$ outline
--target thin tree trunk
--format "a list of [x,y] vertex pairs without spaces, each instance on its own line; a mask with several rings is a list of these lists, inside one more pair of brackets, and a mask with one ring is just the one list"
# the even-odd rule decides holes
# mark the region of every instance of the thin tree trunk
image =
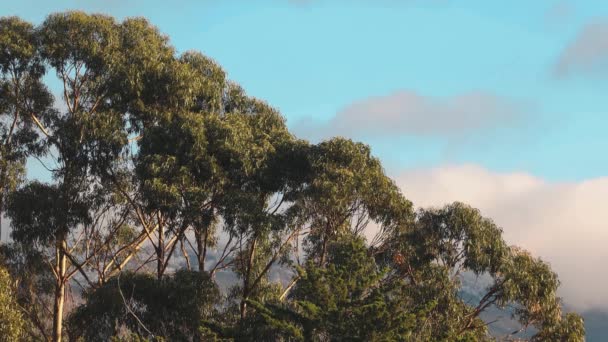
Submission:
[[241,302],[240,312],[241,316],[241,320],[245,318],[247,310],[247,305],[246,301],[248,300],[250,292],[250,284],[251,272],[254,265],[255,251],[257,239],[254,237],[251,245],[251,249],[249,254],[247,267],[243,287],[243,296]]
[[321,255],[319,261],[319,266],[322,267],[324,266],[326,257],[327,245],[327,241],[328,239],[326,234],[324,234],[323,239]]
[[196,252],[198,267],[199,272],[205,271],[204,270],[204,260],[203,258],[204,248],[202,239],[202,235],[199,230],[195,228],[194,230],[197,250]]
[[208,227],[203,229],[204,233],[202,233],[197,229],[195,229],[195,237],[197,246],[197,250],[198,272],[205,272],[205,265],[207,250],[208,231]]
[[322,243],[321,254],[319,258],[319,267],[323,267],[325,264],[326,257],[327,251],[328,241],[330,237],[330,224],[329,220],[328,220],[322,234]]
[[161,221],[160,216],[159,218],[159,229],[158,233],[159,239],[157,251],[157,277],[160,281],[161,280],[164,270],[164,257],[165,259],[164,253],[165,249],[164,240],[164,226]]
[[60,342],[62,339],[63,315],[65,295],[65,286],[66,264],[67,259],[64,251],[67,246],[64,238],[62,238],[57,241],[56,250],[56,283],[54,304],[53,336],[53,342]]
[[186,250],[183,243],[183,238],[180,242],[180,249],[183,255],[186,262],[188,272],[189,271],[191,271],[191,266],[190,259]]
[[2,186],[2,184],[0,184],[0,224],[0,242],[2,242],[2,228],[3,210],[3,205],[4,193],[4,189]]
[[287,297],[289,294],[291,290],[296,284],[300,277],[298,276],[297,275],[285,289],[279,298],[280,301],[284,301]]
[[[7,188],[7,177],[6,175],[8,171],[7,172],[8,165],[6,164],[2,166],[2,170],[0,172],[0,243],[2,240],[2,222],[4,210],[3,209],[5,195]],[[9,163],[7,162],[5,161],[5,163]]]
[[208,237],[209,227],[206,227],[204,232],[203,239],[202,244],[203,242],[203,248],[201,260],[199,266],[199,271],[204,273],[205,269],[205,264],[206,260],[207,248]]

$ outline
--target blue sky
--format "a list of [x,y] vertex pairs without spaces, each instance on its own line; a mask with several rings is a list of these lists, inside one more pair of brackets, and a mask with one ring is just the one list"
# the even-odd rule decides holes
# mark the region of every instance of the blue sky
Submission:
[[215,59],[227,70],[229,77],[243,85],[250,94],[264,99],[281,110],[296,133],[314,139],[311,128],[301,129],[302,122],[313,122],[312,131],[319,130],[338,113],[354,103],[405,91],[439,102],[473,92],[483,92],[525,106],[515,120],[455,134],[368,134],[355,128],[340,133],[370,143],[390,171],[448,164],[476,164],[498,172],[527,172],[551,181],[578,181],[608,174],[608,139],[604,136],[608,122],[608,74],[579,70],[566,76],[556,76],[556,67],[562,55],[588,25],[608,18],[608,1],[511,1],[507,2],[455,0],[401,1],[392,0],[370,1],[306,0],[246,1],[42,1],[22,0],[0,3],[0,14],[16,15],[39,24],[48,13],[70,9],[107,13],[120,18],[127,16],[145,16],[167,34],[178,51],[199,50]]

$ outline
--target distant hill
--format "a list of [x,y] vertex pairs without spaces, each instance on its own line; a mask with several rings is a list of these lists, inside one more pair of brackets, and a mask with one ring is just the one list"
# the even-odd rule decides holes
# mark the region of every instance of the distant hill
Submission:
[[598,310],[591,310],[581,313],[585,321],[586,335],[586,340],[590,342],[608,341],[608,310],[604,311]]

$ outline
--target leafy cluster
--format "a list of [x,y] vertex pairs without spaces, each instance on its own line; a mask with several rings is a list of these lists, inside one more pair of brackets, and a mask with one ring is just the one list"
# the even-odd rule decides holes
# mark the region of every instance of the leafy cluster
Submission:
[[24,331],[25,321],[21,313],[18,309],[18,305],[14,296],[13,284],[8,272],[5,268],[0,268],[0,341],[14,341],[24,337]]

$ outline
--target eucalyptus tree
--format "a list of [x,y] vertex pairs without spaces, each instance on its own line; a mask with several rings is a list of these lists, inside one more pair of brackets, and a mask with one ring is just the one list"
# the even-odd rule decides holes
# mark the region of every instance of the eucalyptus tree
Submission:
[[[418,339],[441,338],[450,340],[470,333],[479,338],[488,333],[488,324],[481,319],[481,315],[490,308],[507,309],[521,325],[521,329],[503,338],[525,338],[519,333],[530,328],[531,340],[557,340],[580,341],[584,340],[584,325],[581,317],[573,313],[562,314],[561,299],[556,295],[559,284],[557,276],[546,263],[519,248],[507,245],[502,236],[502,230],[491,220],[482,216],[479,211],[461,203],[453,203],[442,208],[421,210],[417,213],[414,226],[397,231],[378,258],[379,262],[390,267],[390,278],[404,280],[408,285],[412,305],[431,305],[432,309],[428,311],[425,325],[419,327],[414,336]],[[484,276],[491,279],[477,301],[467,302],[460,296],[463,277],[468,275],[477,277]]]
[[411,203],[403,197],[395,184],[385,173],[378,159],[372,156],[369,146],[341,138],[335,138],[311,147],[307,157],[310,170],[308,181],[292,210],[299,217],[302,224],[308,227],[310,232],[307,238],[308,257],[316,260],[319,265],[325,265],[328,244],[342,235],[352,233],[356,235],[362,235],[370,222],[375,223],[378,233],[371,243],[376,243],[382,240],[383,236],[398,224],[405,224],[412,216]]
[[[334,139],[315,146],[296,140],[282,145],[273,158],[269,168],[261,170],[264,178],[271,180],[268,195],[280,194],[272,210],[265,209],[267,200],[257,202],[249,197],[260,192],[245,192],[245,202],[233,201],[229,209],[237,212],[225,215],[229,227],[235,227],[240,234],[247,233],[245,248],[239,250],[235,258],[236,272],[243,281],[231,295],[241,298],[239,328],[232,334],[238,339],[249,339],[257,337],[270,339],[304,337],[301,326],[310,320],[290,309],[278,309],[292,318],[286,321],[274,316],[275,309],[270,310],[265,306],[280,307],[287,301],[291,305],[303,305],[310,309],[312,304],[296,301],[290,293],[291,289],[301,289],[308,279],[298,266],[289,285],[283,289],[281,285],[269,283],[266,276],[270,268],[279,260],[291,266],[295,260],[300,264],[299,237],[304,236],[307,252],[305,265],[311,272],[324,273],[326,268],[337,266],[326,260],[329,247],[342,240],[355,239],[362,246],[362,233],[371,219],[381,227],[380,237],[411,218],[411,204],[403,198],[394,184],[384,173],[377,159],[371,157],[369,147],[344,139]],[[349,269],[340,275],[355,274],[352,282],[362,282],[357,277],[364,274],[377,280],[361,286],[377,286],[383,272],[373,266],[374,271]],[[366,247],[362,247],[367,262],[375,263]],[[329,283],[343,284],[345,279],[325,279]],[[321,311],[329,309],[321,302],[316,310]],[[254,306],[253,315],[247,315],[247,306]],[[328,316],[318,316],[316,320],[325,320]],[[311,288],[321,284],[315,283]]]
[[[54,257],[52,269],[56,279],[53,315],[53,341],[62,340],[65,287],[73,273],[70,266],[82,271],[82,266],[70,255],[78,241],[76,233],[94,222],[92,213],[98,209],[108,195],[107,191],[95,176],[99,171],[108,168],[118,157],[127,139],[122,115],[113,109],[106,95],[111,91],[112,66],[119,62],[120,35],[113,18],[100,15],[88,15],[76,12],[49,15],[39,29],[40,53],[45,62],[53,69],[62,85],[62,110],[58,110],[49,120],[47,139],[57,156],[57,165],[53,170],[54,184],[31,183],[16,195],[11,206],[15,240],[24,243],[34,243],[43,248],[50,248]],[[24,206],[25,201],[30,201],[34,205]]]
[[[192,99],[185,105],[151,127],[139,142],[140,149],[136,170],[148,210],[156,211],[167,218],[172,236],[167,255],[157,254],[157,274],[160,278],[179,241],[186,240],[196,254],[199,271],[207,271],[212,274],[219,269],[230,267],[242,280],[237,297],[241,304],[241,316],[245,315],[246,300],[263,282],[270,269],[286,251],[296,235],[294,231],[287,233],[283,209],[301,183],[296,177],[295,165],[280,158],[289,158],[288,149],[302,142],[297,142],[287,130],[283,119],[277,111],[263,102],[246,95],[242,88],[226,79],[220,67],[200,54],[189,51],[180,58],[190,72]],[[216,245],[218,237],[217,227],[222,224],[226,242],[220,252]],[[211,248],[215,248],[218,255],[217,261],[206,268],[206,256]],[[195,240],[195,246],[189,242],[186,229],[193,229]]]
[[327,251],[327,265],[320,266],[312,259],[307,261],[298,270],[299,280],[285,301],[264,303],[255,301],[251,303],[256,312],[242,337],[243,340],[255,340],[258,335],[267,340],[322,341],[352,340],[369,341],[407,340],[416,325],[420,323],[417,318],[421,313],[412,313],[400,300],[402,294],[400,284],[393,282],[385,282],[386,271],[378,266],[363,238],[350,233],[343,235],[329,243]]
[[[146,160],[147,145],[162,135],[158,128],[170,123],[179,124],[179,117],[186,117],[189,112],[208,115],[205,121],[210,134],[211,148],[218,149],[209,155],[219,160],[214,168],[229,174],[233,194],[240,187],[249,187],[256,168],[260,168],[278,136],[288,136],[281,117],[263,103],[246,96],[240,87],[225,81],[221,69],[200,54],[186,53],[177,61],[167,39],[143,19],[128,19],[119,24],[110,17],[73,12],[51,14],[36,31],[37,51],[42,62],[54,70],[63,88],[59,110],[52,111],[44,121],[34,120],[55,158],[52,170],[54,184],[31,183],[19,190],[12,198],[10,208],[15,242],[29,244],[43,252],[56,280],[53,338],[60,341],[66,283],[78,272],[92,287],[97,286],[89,271],[95,267],[98,285],[122,269],[147,241],[153,246],[158,260],[157,277],[161,278],[178,241],[183,238],[184,227],[194,226],[200,267],[204,268],[205,249],[214,238],[211,225],[215,215],[193,206],[186,207],[179,218],[164,207],[154,207],[160,199],[148,196],[145,178],[132,172],[143,168],[131,162]],[[200,190],[217,179],[199,173],[193,184],[199,188],[198,198],[190,197],[191,201],[201,200]],[[137,141],[138,149],[144,152],[140,158],[133,151],[133,141]],[[239,136],[243,127],[249,132],[243,137]],[[248,151],[250,142],[260,147]],[[133,226],[139,227],[141,232],[133,234]],[[113,246],[118,241],[125,246]],[[180,138],[172,135],[172,142]]]
[[[187,228],[194,227],[197,244],[198,269],[203,272],[208,247],[215,237],[213,234],[214,208],[222,183],[221,175],[217,174],[213,158],[207,151],[209,143],[206,138],[208,121],[202,114],[182,113],[174,116],[171,121],[148,130],[140,142],[140,151],[137,164],[137,172],[141,190],[148,211],[156,211],[163,220],[159,221],[158,238],[153,243],[157,261],[157,277],[162,277],[177,245],[185,240]],[[169,241],[165,241],[165,237],[171,232]],[[174,141],[169,145],[166,141]]]
[[[258,335],[270,340],[360,340],[373,341],[396,340],[410,341],[431,340],[462,341],[489,341],[495,338],[540,341],[583,341],[585,333],[583,319],[575,313],[563,314],[560,300],[556,293],[559,281],[547,264],[518,248],[508,246],[502,238],[502,231],[490,220],[480,215],[478,211],[458,202],[440,209],[419,210],[413,221],[392,231],[393,236],[380,248],[368,246],[352,232],[343,234],[328,244],[326,265],[320,265],[313,259],[309,259],[298,271],[299,280],[284,301],[249,301],[254,310],[240,338],[244,340],[254,340]],[[481,315],[491,307],[505,309],[522,327],[506,336],[492,336],[488,328],[489,322]],[[474,276],[486,276],[491,280],[476,300],[465,300],[461,291],[464,272]]]
[[300,227],[292,222],[288,208],[292,205],[294,200],[301,188],[303,175],[297,171],[298,163],[286,164],[293,147],[302,143],[294,140],[284,128],[281,118],[273,110],[259,115],[238,114],[235,119],[246,123],[249,127],[245,133],[243,143],[252,147],[244,158],[243,173],[236,178],[238,187],[231,188],[220,211],[224,224],[224,229],[228,235],[235,238],[236,249],[232,269],[242,281],[233,290],[233,295],[240,300],[240,319],[246,316],[248,299],[262,295],[268,288],[268,276],[271,268],[280,262],[286,261],[286,256],[302,231]]
[[[281,233],[284,225],[279,227],[280,202],[285,202],[290,192],[297,186],[287,181],[286,174],[290,166],[278,163],[279,152],[294,141],[278,113],[268,106],[237,91],[238,99],[228,86],[224,100],[226,109],[221,113],[213,112],[181,112],[172,116],[170,120],[151,129],[141,140],[137,171],[149,210],[155,210],[163,214],[175,227],[170,253],[174,250],[178,240],[185,238],[186,229],[190,227],[194,230],[196,245],[194,249],[200,271],[208,271],[213,274],[224,261],[239,260],[230,264],[243,279],[242,291],[245,298],[259,283],[279,257],[269,254],[269,259],[255,275],[253,270],[261,244],[268,242],[270,233]],[[205,268],[205,260],[208,250],[213,247],[217,238],[214,224],[221,220],[227,241],[215,265]],[[284,241],[277,248],[283,251],[288,242]],[[293,240],[285,236],[274,236],[275,242],[283,238]],[[160,278],[165,265],[156,270]],[[165,143],[174,140],[174,145]],[[275,223],[274,230],[268,227]]]
[[36,31],[33,25],[15,17],[0,18],[0,240],[2,236],[2,218],[8,192],[14,190],[24,179],[26,159],[30,156],[39,156],[45,151],[45,144],[41,137],[43,132],[39,131],[36,126],[47,120],[52,111],[52,97],[41,79],[45,72],[45,67],[39,53]]
[[120,37],[120,48],[119,63],[113,64],[113,72],[109,82],[111,86],[107,101],[111,108],[123,117],[123,132],[129,136],[120,158],[114,160],[110,167],[99,170],[101,180],[111,188],[116,197],[126,208],[129,213],[128,219],[128,239],[114,249],[109,255],[105,255],[101,273],[106,279],[117,274],[136,258],[146,243],[154,245],[154,234],[162,241],[165,232],[161,233],[157,232],[164,218],[155,211],[146,206],[145,196],[140,192],[139,181],[135,172],[137,158],[142,137],[146,136],[145,131],[154,129],[160,122],[166,122],[177,109],[188,104],[192,100],[189,73],[185,67],[175,59],[173,48],[169,44],[168,39],[146,20],[142,18],[128,18],[117,26]]
[[[44,143],[49,146],[55,165],[50,167],[53,178],[53,184],[30,183],[15,193],[9,204],[8,211],[14,231],[13,236],[15,242],[34,246],[44,254],[55,278],[53,340],[60,341],[62,336],[64,298],[66,284],[77,273],[93,287],[95,281],[88,278],[87,270],[96,256],[108,251],[107,247],[121,231],[130,218],[119,208],[125,197],[117,196],[116,174],[129,174],[125,161],[128,157],[129,135],[136,125],[129,125],[130,113],[138,114],[137,109],[150,102],[156,105],[159,101],[151,88],[159,86],[158,65],[146,65],[150,68],[132,69],[151,60],[157,60],[150,37],[158,33],[143,20],[130,19],[118,25],[113,18],[102,15],[90,15],[79,12],[68,12],[49,15],[35,33],[40,60],[54,71],[61,85],[62,96],[57,108],[42,120],[31,117],[45,138]],[[130,50],[134,45],[148,48],[148,55]],[[130,245],[139,243],[142,236],[138,236]],[[112,271],[115,261],[109,268],[103,267],[103,271]],[[167,59],[171,58],[171,48],[162,50],[169,53]],[[158,39],[163,48],[166,40]],[[117,250],[132,252],[133,248]],[[103,280],[105,272],[98,277]]]
[[[214,247],[215,237],[216,209],[227,185],[227,165],[222,164],[221,156],[224,130],[228,127],[220,115],[225,88],[227,84],[224,73],[218,65],[201,54],[194,52],[188,52],[181,56],[176,66],[187,71],[188,86],[187,96],[179,107],[167,109],[167,116],[159,117],[157,122],[148,126],[146,132],[138,143],[139,149],[136,164],[136,170],[139,187],[145,207],[148,212],[155,212],[166,220],[159,225],[158,238],[154,245],[157,262],[157,276],[161,277],[179,242],[182,246],[186,240],[196,254],[199,271],[204,271],[208,248]],[[196,249],[192,244],[185,233],[191,228],[194,232]],[[166,232],[173,233],[169,241],[165,241]]]

